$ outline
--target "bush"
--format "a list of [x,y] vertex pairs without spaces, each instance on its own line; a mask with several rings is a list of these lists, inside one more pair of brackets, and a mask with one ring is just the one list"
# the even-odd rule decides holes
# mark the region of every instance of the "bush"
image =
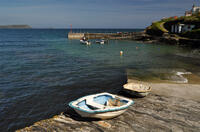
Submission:
[[181,36],[190,38],[195,39],[200,39],[200,29],[194,29],[196,30],[189,31],[182,34]]

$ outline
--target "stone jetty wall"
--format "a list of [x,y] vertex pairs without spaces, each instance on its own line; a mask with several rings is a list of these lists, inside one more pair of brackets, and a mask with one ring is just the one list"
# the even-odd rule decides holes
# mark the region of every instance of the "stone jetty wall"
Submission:
[[91,39],[130,39],[132,38],[132,34],[134,33],[69,33],[68,35],[68,39],[80,39],[85,36],[86,38]]
[[68,39],[80,39],[84,37],[84,33],[68,33]]

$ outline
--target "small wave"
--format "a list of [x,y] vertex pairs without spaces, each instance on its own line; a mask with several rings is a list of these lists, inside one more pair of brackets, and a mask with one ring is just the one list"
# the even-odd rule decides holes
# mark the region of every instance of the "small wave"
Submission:
[[181,83],[188,83],[188,79],[182,75],[191,74],[193,73],[190,72],[176,72],[175,76],[172,76],[173,80],[176,80],[172,82]]
[[198,49],[194,49],[196,50],[193,50],[187,53],[177,53],[176,55],[184,57],[187,57],[200,59],[200,50]]
[[180,76],[186,74],[193,74],[190,72],[177,72],[176,75]]
[[158,69],[147,69],[146,72],[142,71],[140,71],[132,69],[128,69],[127,72],[128,76],[137,77],[135,78],[144,79],[150,80],[154,78],[154,79],[156,78],[157,80],[164,81],[168,81],[178,83],[188,83],[188,79],[185,77],[184,76],[184,75],[191,74],[193,73],[187,71],[184,69],[176,69],[164,68],[160,68]]

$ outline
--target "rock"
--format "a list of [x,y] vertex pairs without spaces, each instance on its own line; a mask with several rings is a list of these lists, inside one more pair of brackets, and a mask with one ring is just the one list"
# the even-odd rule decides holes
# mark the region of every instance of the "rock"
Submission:
[[168,44],[175,44],[173,45],[179,44],[179,39],[175,37],[162,37],[159,39],[159,43],[160,42]]
[[98,121],[97,124],[102,127],[107,128],[111,128],[111,124],[107,123],[109,122],[103,121]]
[[193,47],[194,48],[199,48],[200,46],[200,40],[198,39],[191,39],[181,38],[180,41],[180,45]]
[[161,36],[166,37],[170,37],[170,34],[169,33],[165,33]]

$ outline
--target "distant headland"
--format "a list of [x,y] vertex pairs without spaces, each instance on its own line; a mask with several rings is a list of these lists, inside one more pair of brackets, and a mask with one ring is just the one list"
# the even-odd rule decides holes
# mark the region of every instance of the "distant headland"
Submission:
[[31,26],[27,25],[0,25],[0,29],[28,29],[33,28]]

